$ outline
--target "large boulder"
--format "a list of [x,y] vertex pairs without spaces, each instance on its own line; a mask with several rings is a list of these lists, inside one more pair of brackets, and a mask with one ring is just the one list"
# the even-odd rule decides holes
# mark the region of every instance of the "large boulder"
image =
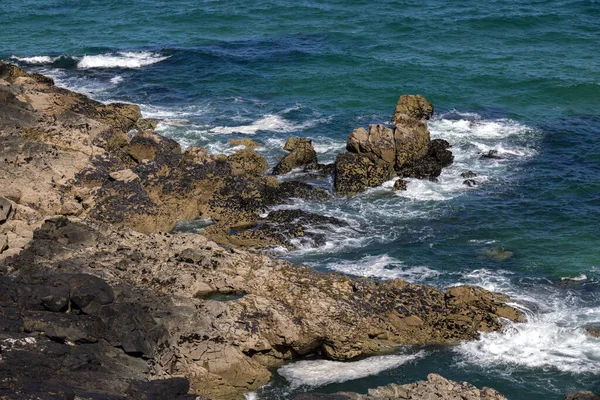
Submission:
[[237,152],[234,154],[227,157],[227,160],[231,163],[232,173],[235,174],[247,174],[257,176],[264,174],[268,169],[268,164],[266,158],[252,150],[246,149]]
[[363,154],[377,164],[385,164],[394,165],[396,156],[396,146],[393,131],[383,125],[377,124],[369,125],[369,132],[363,128],[355,129],[348,139],[346,147],[348,151],[359,154]]
[[10,201],[4,197],[0,197],[0,223],[2,223],[6,221],[10,215],[10,214],[12,210],[12,205]]
[[146,130],[138,133],[132,138],[128,148],[129,154],[135,161],[140,162],[144,160],[154,160],[157,155],[167,153],[181,154],[181,146],[174,140],[160,135],[150,130]]
[[429,144],[426,155],[422,158],[404,165],[397,169],[398,176],[422,179],[434,179],[440,175],[443,168],[452,164],[454,158],[451,151],[447,149],[451,146],[447,141],[440,139],[434,139]]
[[396,121],[394,133],[395,148],[396,150],[394,166],[396,170],[400,169],[405,165],[415,163],[427,155],[430,142],[430,134],[425,123],[412,118],[401,115]]
[[345,153],[337,155],[335,166],[335,173],[334,186],[336,193],[344,195],[351,195],[361,192],[370,187],[375,187],[390,179],[395,175],[392,166],[388,164],[377,164],[368,157],[362,154],[350,153]]
[[280,175],[288,173],[295,169],[302,168],[300,169],[308,170],[317,169],[318,165],[317,156],[310,139],[302,138],[289,138],[284,145],[284,150],[291,152],[283,157],[275,167],[274,166],[273,173],[275,175]]
[[433,105],[421,95],[402,95],[399,99],[396,106],[392,119],[394,123],[402,116],[407,116],[419,120],[429,120],[433,114],[434,110]]

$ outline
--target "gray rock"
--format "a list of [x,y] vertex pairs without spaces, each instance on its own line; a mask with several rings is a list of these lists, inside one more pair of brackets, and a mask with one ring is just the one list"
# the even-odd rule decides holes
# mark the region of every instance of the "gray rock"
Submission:
[[0,197],[0,223],[2,223],[6,221],[9,217],[12,209],[12,203],[7,199],[3,197]]

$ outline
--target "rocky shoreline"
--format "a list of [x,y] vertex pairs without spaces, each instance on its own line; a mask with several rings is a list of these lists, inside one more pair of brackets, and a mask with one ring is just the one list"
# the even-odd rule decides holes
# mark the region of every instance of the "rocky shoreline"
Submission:
[[[282,182],[268,172],[267,160],[249,147],[230,156],[208,154],[203,148],[190,148],[183,152],[179,144],[154,132],[155,122],[141,118],[139,107],[128,104],[103,104],[54,85],[52,79],[0,62],[0,287],[0,398],[74,398],[115,399],[193,398],[236,399],[270,381],[269,368],[310,355],[340,360],[387,351],[397,345],[448,343],[476,339],[479,332],[500,330],[502,319],[524,321],[522,313],[507,304],[506,296],[471,287],[454,287],[445,291],[400,280],[382,282],[324,273],[259,254],[259,250],[272,246],[292,247],[292,238],[307,238],[316,242],[320,239],[304,229],[305,224],[337,225],[344,221],[296,210],[262,213],[295,197],[327,200],[331,195],[323,189],[299,181]],[[288,153],[272,171],[279,175],[301,167],[322,175],[335,174],[335,190],[338,195],[350,195],[398,176],[434,179],[453,159],[446,141],[430,140],[425,121],[433,112],[433,107],[420,96],[402,96],[394,114],[394,129],[379,125],[354,131],[335,165],[319,165],[310,139],[296,138],[285,143]],[[178,222],[203,217],[215,222],[200,234],[171,233]],[[394,397],[350,397],[346,398],[412,398]]]

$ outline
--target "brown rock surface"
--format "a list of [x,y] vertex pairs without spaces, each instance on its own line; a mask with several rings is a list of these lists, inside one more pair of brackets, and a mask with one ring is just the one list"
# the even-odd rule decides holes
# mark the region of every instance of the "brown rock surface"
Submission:
[[[480,389],[466,382],[457,382],[449,380],[437,374],[429,374],[426,381],[421,381],[405,385],[392,384],[373,389],[369,389],[367,394],[363,395],[355,393],[339,393],[334,396],[339,396],[336,400],[395,400],[408,399],[433,400],[506,400],[505,396],[493,389],[485,387]],[[309,394],[297,396],[295,400],[316,400],[322,398],[314,395]]]
[[255,149],[261,146],[261,144],[256,141],[253,140],[248,138],[243,138],[245,139],[234,139],[229,141],[228,144],[232,146],[244,146],[246,149],[251,150]]
[[[505,308],[505,297],[476,288],[456,287],[444,292],[429,286],[412,284],[400,279],[384,282],[352,278],[337,274],[325,274],[240,250],[225,249],[197,234],[142,234],[108,225],[98,226],[84,220],[59,218],[47,221],[36,233],[33,242],[17,257],[10,258],[6,265],[11,276],[21,276],[26,280],[35,273],[88,275],[101,276],[102,280],[86,278],[76,284],[84,297],[71,301],[87,315],[97,315],[105,323],[112,323],[111,314],[105,314],[114,302],[131,301],[149,311],[153,320],[140,316],[138,320],[157,325],[165,344],[155,347],[142,336],[154,333],[141,329],[140,339],[122,346],[128,354],[145,354],[153,359],[153,370],[141,375],[147,378],[185,376],[190,380],[192,390],[220,399],[237,398],[241,392],[251,390],[267,382],[269,378],[268,366],[281,365],[284,361],[315,353],[338,361],[376,352],[394,344],[454,343],[461,340],[478,338],[478,332],[500,329],[497,311]],[[121,346],[122,340],[94,330],[96,325],[77,323],[77,330],[68,327],[77,322],[68,319],[60,323],[66,328],[51,335],[66,335],[67,340],[93,342],[104,337],[115,346]],[[27,330],[47,333],[42,316],[32,314]],[[230,301],[205,300],[210,293],[241,294]],[[60,299],[55,308],[62,310],[66,303]],[[134,288],[141,294],[122,296]],[[524,317],[515,309],[515,316],[519,321]],[[73,294],[73,279],[67,281]]]
[[407,116],[419,120],[426,120],[430,119],[434,111],[433,105],[422,96],[420,95],[402,95],[398,101],[391,121],[394,123],[402,116]]
[[273,173],[275,175],[280,175],[288,173],[294,169],[301,168],[305,170],[318,169],[318,163],[316,153],[312,145],[312,141],[310,139],[302,138],[289,138],[284,145],[284,150],[291,152],[283,157],[275,167],[274,166]]
[[370,187],[375,187],[392,178],[395,174],[393,168],[387,164],[377,164],[367,157],[361,154],[351,153],[345,153],[337,155],[335,166],[335,171],[334,186],[336,193],[344,195],[350,195],[359,193]]

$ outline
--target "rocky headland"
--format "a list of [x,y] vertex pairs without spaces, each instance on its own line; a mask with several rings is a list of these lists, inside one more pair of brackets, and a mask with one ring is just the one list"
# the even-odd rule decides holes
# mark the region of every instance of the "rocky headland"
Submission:
[[[271,246],[291,246],[291,239],[313,235],[303,229],[306,224],[337,225],[344,221],[299,210],[264,211],[297,197],[328,201],[329,191],[303,182],[277,180],[251,141],[235,143],[246,147],[232,155],[214,155],[197,146],[182,151],[178,143],[153,131],[156,122],[141,118],[139,106],[118,103],[103,104],[54,85],[52,79],[0,62],[0,377],[0,398],[72,398],[115,399],[193,398],[236,399],[270,381],[269,368],[310,355],[337,360],[390,351],[398,344],[434,344],[476,339],[481,331],[499,331],[503,320],[524,321],[522,313],[507,304],[506,296],[463,285],[443,290],[398,279],[384,282],[319,272],[260,254],[257,250]],[[446,141],[430,140],[425,121],[434,108],[421,96],[401,96],[390,128],[379,124],[354,131],[348,140],[347,153],[341,154],[334,165],[319,165],[310,139],[290,138],[285,148],[289,153],[273,169],[274,175],[300,168],[327,175],[335,173],[335,194],[353,194],[397,176],[433,179],[453,160]],[[171,232],[178,222],[204,217],[215,222],[200,234]],[[368,393],[367,398],[407,398]],[[396,386],[375,393],[406,390]],[[444,381],[443,387],[454,388],[452,381]]]

